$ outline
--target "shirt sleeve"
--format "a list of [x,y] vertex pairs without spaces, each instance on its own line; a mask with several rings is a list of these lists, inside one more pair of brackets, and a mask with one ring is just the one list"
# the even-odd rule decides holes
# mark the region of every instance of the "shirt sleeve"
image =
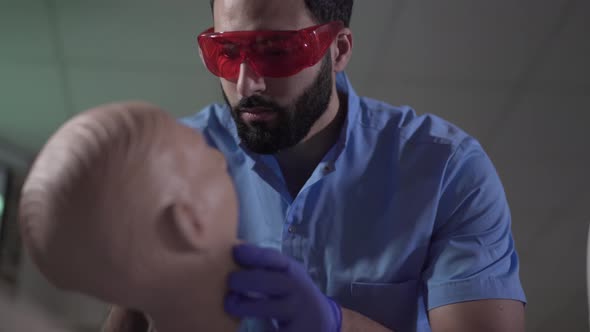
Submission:
[[428,310],[445,305],[460,302],[485,299],[511,299],[526,302],[519,276],[519,261],[511,230],[511,216],[505,193],[498,175],[491,161],[477,141],[470,137],[459,145],[447,164],[444,178],[441,184],[441,194],[427,262],[423,274]]

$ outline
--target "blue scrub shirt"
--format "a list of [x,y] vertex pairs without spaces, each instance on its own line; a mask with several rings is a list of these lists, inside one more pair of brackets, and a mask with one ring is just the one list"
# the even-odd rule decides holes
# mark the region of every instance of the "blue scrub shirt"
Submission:
[[[227,105],[212,104],[193,116],[181,119],[183,123],[201,132],[211,145],[224,153],[240,202],[239,237],[245,241],[280,250],[303,264],[321,291],[335,299],[341,306],[354,310],[396,331],[430,331],[427,314],[430,309],[458,302],[482,299],[511,299],[526,302],[519,276],[519,262],[511,231],[511,217],[502,184],[492,163],[478,142],[459,128],[433,115],[418,116],[410,107],[395,107],[379,101],[357,96],[345,74],[340,72],[337,76],[337,89],[348,97],[348,115],[339,140],[325,156],[297,196],[291,198],[275,156],[254,154],[242,147]],[[241,331],[267,331],[266,322],[246,321]]]

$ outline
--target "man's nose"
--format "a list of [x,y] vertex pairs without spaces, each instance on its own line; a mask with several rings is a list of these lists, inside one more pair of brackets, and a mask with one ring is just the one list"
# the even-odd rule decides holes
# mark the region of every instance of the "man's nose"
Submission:
[[258,75],[254,70],[247,62],[243,62],[240,66],[240,70],[238,79],[237,84],[237,90],[240,99],[252,96],[264,92],[266,88],[265,82],[263,77]]

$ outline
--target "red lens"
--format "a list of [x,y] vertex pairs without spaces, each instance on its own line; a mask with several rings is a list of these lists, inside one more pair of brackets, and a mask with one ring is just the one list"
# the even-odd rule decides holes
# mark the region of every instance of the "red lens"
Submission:
[[198,41],[206,67],[215,75],[233,81],[237,81],[239,74],[240,65],[245,62],[249,64],[258,75],[264,77],[285,77],[293,75],[306,68],[315,65],[325,54],[328,48],[339,31],[344,25],[338,21],[316,26],[297,31],[252,31],[214,32],[210,29],[198,36]]

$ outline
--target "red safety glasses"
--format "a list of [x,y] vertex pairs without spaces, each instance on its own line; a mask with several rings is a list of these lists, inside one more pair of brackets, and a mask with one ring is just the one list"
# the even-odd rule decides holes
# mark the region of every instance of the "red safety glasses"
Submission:
[[272,31],[268,30],[256,31],[242,31],[214,32],[212,27],[198,36],[198,41],[205,66],[215,75],[236,82],[238,78],[241,64],[246,63],[261,77],[285,77],[293,75],[308,67],[313,66],[322,59],[330,45],[344,25],[339,20],[325,24],[314,26],[296,31]]

